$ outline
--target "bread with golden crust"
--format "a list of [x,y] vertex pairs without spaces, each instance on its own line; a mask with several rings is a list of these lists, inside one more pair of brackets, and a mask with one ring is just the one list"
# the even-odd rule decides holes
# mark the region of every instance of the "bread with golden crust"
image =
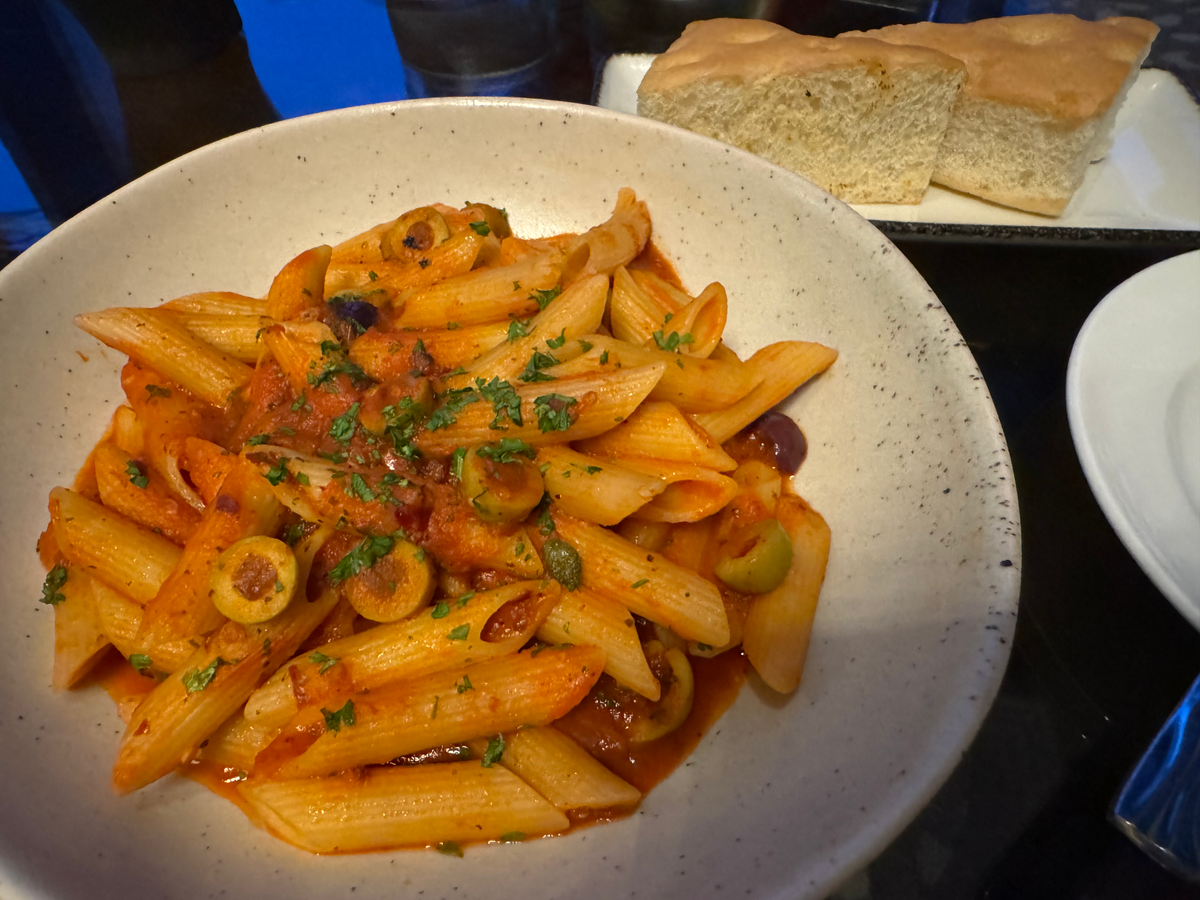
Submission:
[[965,76],[963,64],[940,51],[861,38],[824,38],[798,35],[773,23],[758,20],[718,19],[691,23],[677,41],[654,61],[638,90],[639,113],[738,146],[803,175],[844,200],[865,203],[883,202],[918,203],[927,187],[952,106]]
[[937,183],[1004,205],[1047,215],[1061,215],[1086,174],[1088,163],[1105,156],[1116,111],[1136,76],[1159,28],[1143,19],[1117,17],[1091,23],[1072,16],[1047,14],[990,19],[966,24],[920,23],[892,26],[868,32],[849,32],[841,37],[875,38],[895,45],[936,49],[964,61],[969,76],[955,106],[932,178]]

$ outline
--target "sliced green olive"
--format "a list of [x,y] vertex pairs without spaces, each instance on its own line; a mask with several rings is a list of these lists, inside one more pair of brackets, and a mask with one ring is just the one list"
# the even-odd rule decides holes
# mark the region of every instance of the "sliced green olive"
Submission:
[[497,239],[502,240],[512,235],[506,212],[493,206],[477,203],[468,203],[463,210],[477,210],[482,214],[484,222],[486,222],[490,234],[495,235]]
[[343,586],[347,600],[358,613],[371,621],[390,622],[402,619],[428,604],[437,586],[436,572],[431,559],[424,550],[403,539],[397,539],[390,551],[371,566],[344,581]]
[[425,419],[433,410],[436,398],[428,378],[410,377],[399,377],[384,384],[374,386],[367,390],[363,397],[358,419],[369,432],[379,434],[390,428],[415,424]]
[[280,540],[260,535],[239,540],[219,555],[210,574],[210,595],[217,609],[231,620],[245,624],[256,624],[269,620],[283,611],[290,603],[295,593],[298,579],[298,566],[293,550]]
[[659,655],[669,664],[671,676],[669,686],[657,702],[653,704],[649,715],[634,719],[629,728],[629,735],[632,743],[644,743],[660,738],[681,726],[690,714],[694,697],[694,681],[692,669],[685,653],[677,648],[665,649],[659,641],[649,641],[643,648],[648,658]]
[[489,444],[469,449],[464,456],[460,477],[462,493],[483,521],[494,524],[523,520],[542,499],[545,490],[541,475],[537,467],[525,456],[500,451],[496,445]]
[[421,207],[405,213],[385,232],[380,241],[380,249],[384,259],[402,259],[427,251],[449,239],[451,232],[443,216],[436,210],[431,207]]
[[726,551],[714,566],[714,574],[729,587],[740,592],[758,594],[769,592],[782,583],[792,563],[793,553],[791,541],[786,531],[776,518],[768,518],[760,521],[736,534],[727,547]]

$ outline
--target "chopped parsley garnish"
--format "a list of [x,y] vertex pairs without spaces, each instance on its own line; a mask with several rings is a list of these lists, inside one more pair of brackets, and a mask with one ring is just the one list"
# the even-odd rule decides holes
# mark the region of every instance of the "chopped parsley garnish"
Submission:
[[546,344],[548,349],[559,349],[566,343],[565,331],[565,327],[564,327],[557,338],[547,339]]
[[193,669],[187,671],[182,677],[182,682],[187,694],[196,693],[205,689],[211,684],[219,667],[223,665],[230,665],[229,662],[218,656],[204,668],[199,670]]
[[267,471],[264,476],[269,483],[274,486],[279,484],[286,479],[288,472],[286,464],[289,458],[281,457],[274,466]]
[[453,841],[443,841],[436,846],[436,850],[441,853],[461,858],[463,857],[463,852],[457,843]]
[[424,424],[427,431],[434,431],[448,427],[457,421],[456,415],[467,406],[479,401],[480,397],[472,387],[457,389],[452,389],[443,394],[443,403],[429,417]]
[[540,310],[544,310],[549,303],[561,294],[562,290],[561,286],[556,286],[550,289],[546,290],[535,289],[529,297],[537,302]]
[[641,579],[631,584],[631,588],[636,589],[641,587],[649,583],[649,579]]
[[294,401],[290,408],[292,412],[297,412],[303,409],[307,410],[312,408],[307,404],[306,395],[303,391]]
[[463,678],[461,683],[457,683],[456,686],[457,693],[462,694],[469,690],[473,690],[474,688],[470,680],[469,675],[464,674]]
[[473,590],[465,593],[458,598],[457,603],[457,608],[462,608],[474,597],[476,592]]
[[701,642],[697,642],[697,649],[702,652],[710,651],[713,649],[711,645]]
[[270,434],[266,433],[260,433],[250,437],[244,442],[248,446],[258,446],[269,442],[270,438]]
[[536,521],[540,528],[540,533],[544,535],[552,534],[556,529],[555,524],[548,510],[543,510],[539,515]]
[[586,468],[586,474],[593,475],[603,471],[601,467],[593,465],[588,465]]
[[466,453],[466,448],[462,447],[457,447],[452,454],[451,471],[453,475],[461,480],[463,467]]
[[144,473],[139,463],[133,460],[128,460],[126,468],[126,473],[129,477],[129,481],[137,487],[144,490],[149,485],[149,478]]
[[486,221],[473,221],[468,223],[472,230],[481,236],[488,236],[491,230]]
[[668,312],[664,317],[663,321],[664,325],[670,322],[674,317],[674,313]]
[[519,320],[514,319],[509,323],[507,334],[507,342],[513,342],[521,338],[528,336],[529,333],[525,323]]
[[398,454],[407,459],[411,460],[420,456],[419,451],[411,444],[416,432],[416,418],[421,412],[421,407],[410,398],[404,397],[395,405],[389,405],[381,411],[384,418],[385,432],[391,439]]
[[343,557],[330,571],[327,577],[331,585],[335,585],[373,566],[376,561],[391,551],[395,542],[391,536],[367,536],[352,550]]
[[440,695],[435,695],[430,715],[430,719],[436,719],[440,701]]
[[448,602],[443,600],[438,602],[431,611],[431,618],[438,619],[445,617],[449,613],[450,609]]
[[331,657],[319,651],[313,651],[308,657],[309,661],[318,666],[318,674],[323,675],[338,662],[338,658]]
[[41,602],[52,606],[62,602],[67,598],[59,591],[68,580],[68,572],[65,566],[58,564],[50,569],[43,583]]
[[475,379],[479,394],[492,403],[495,415],[488,427],[494,430],[503,430],[507,427],[502,423],[502,418],[506,417],[514,424],[518,426],[524,425],[521,413],[521,399],[515,392],[510,382],[494,377],[486,384],[482,378]]
[[357,416],[361,403],[355,402],[341,415],[333,419],[330,425],[329,433],[338,443],[346,444],[351,440],[357,427]]
[[347,375],[355,386],[374,383],[372,379],[356,364],[345,357],[345,349],[335,342],[326,341],[321,344],[322,355],[329,358],[324,367],[319,374],[311,372],[307,375],[310,386],[319,387],[329,384],[337,375]]
[[525,371],[519,376],[520,380],[527,383],[549,381],[556,380],[554,376],[547,374],[541,370],[557,365],[559,361],[553,355],[535,350],[527,364]]
[[[504,438],[497,442],[480,446],[475,452],[479,456],[500,463],[510,463],[516,461],[518,456],[524,456],[532,460],[536,455],[536,450],[524,441],[516,438]],[[518,420],[517,424],[521,424]]]
[[332,712],[322,706],[321,711],[328,731],[337,732],[344,726],[350,727],[356,725],[354,705],[353,700],[347,700],[344,706],[339,710]]
[[302,520],[288,525],[284,530],[282,537],[283,542],[291,546],[296,543],[304,536],[305,524]]
[[145,388],[150,398],[163,398],[170,397],[172,393],[170,389],[154,384],[147,384]]
[[371,269],[368,273],[369,280],[373,282],[373,281],[377,280],[378,276],[376,272]]
[[595,345],[591,342],[583,340],[579,340],[579,345],[582,351],[582,352],[586,353],[591,350]]
[[364,502],[370,502],[376,499],[376,494],[372,491],[363,477],[357,473],[353,473],[350,478],[349,483],[349,489],[345,492],[352,496],[356,496]]
[[690,333],[686,333],[681,335],[677,332],[673,331],[665,338],[663,329],[654,331],[652,336],[660,349],[667,351],[679,352],[679,346],[694,343],[694,336]]
[[464,640],[468,637],[470,626],[467,622],[449,631],[446,637],[450,640]]
[[131,666],[140,674],[145,675],[150,669],[153,663],[152,658],[145,654],[134,653],[129,656],[128,660]]
[[451,331],[461,329],[461,323],[454,321],[448,321],[445,326],[447,330]]
[[543,395],[535,399],[534,408],[537,417],[540,430],[544,433],[554,431],[564,431],[570,428],[575,421],[570,409],[579,402],[574,398],[555,393]]
[[499,761],[505,749],[505,742],[502,735],[499,734],[489,740],[486,750],[482,757],[481,763],[483,767],[490,767],[495,763]]
[[599,358],[599,361],[601,365],[607,364],[609,358],[609,354],[608,350],[603,350]]

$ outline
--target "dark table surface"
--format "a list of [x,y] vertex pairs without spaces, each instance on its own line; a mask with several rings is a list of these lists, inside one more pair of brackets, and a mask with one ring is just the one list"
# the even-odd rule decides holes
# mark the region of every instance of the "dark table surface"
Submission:
[[[1200,896],[1200,892],[1155,866],[1107,822],[1108,807],[1131,767],[1200,670],[1200,637],[1159,593],[1120,544],[1089,490],[1074,451],[1066,416],[1065,373],[1074,338],[1092,308],[1118,283],[1154,263],[1200,246],[1197,232],[1059,234],[1028,231],[941,233],[881,224],[941,298],[976,356],[1004,425],[1017,475],[1024,549],[1020,611],[1011,659],[1000,695],[961,764],[930,804],[881,856],[838,891],[839,900],[950,898],[1106,900]],[[59,0],[6,0],[0,23],[0,253],[1,266],[55,225],[127,181],[195,147],[250,127],[324,109],[405,97],[404,72],[381,0]],[[1200,29],[1194,0],[894,0],[885,2],[740,0],[560,0],[557,40],[544,93],[559,99],[589,102],[598,65],[613,50],[661,50],[688,19],[727,14],[761,14],[808,33],[822,34],[930,17],[949,22],[1028,12],[1071,12],[1087,18],[1129,14],[1154,19],[1163,29],[1148,64],[1173,71],[1195,96],[1200,88]]]

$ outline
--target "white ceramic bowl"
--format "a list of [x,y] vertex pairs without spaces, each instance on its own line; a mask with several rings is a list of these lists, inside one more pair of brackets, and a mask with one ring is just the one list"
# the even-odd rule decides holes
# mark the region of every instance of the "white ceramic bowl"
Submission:
[[[876,854],[925,803],[961,756],[998,689],[1015,620],[1020,566],[1017,502],[1004,438],[981,375],[951,320],[909,263],[867,222],[807,182],[747,154],[668,126],[591,108],[512,100],[447,100],[350,109],[272,125],[201,149],[142,178],[68,222],[0,273],[0,362],[6,391],[0,440],[5,650],[0,656],[0,810],[0,895],[14,900],[82,898],[477,897],[819,897]],[[749,688],[688,760],[627,820],[554,839],[470,849],[462,860],[420,851],[319,858],[296,851],[251,826],[236,808],[175,776],[125,799],[112,796],[108,774],[122,725],[102,690],[51,693],[52,612],[37,602],[42,572],[33,552],[51,486],[69,483],[119,402],[119,358],[71,326],[74,312],[114,305],[149,304],[203,288],[262,293],[280,266],[303,248],[342,238],[419,204],[473,200],[506,207],[520,235],[581,229],[603,220],[626,184],[650,204],[657,241],[693,290],[720,279],[730,294],[729,345],[745,354],[774,339],[806,337],[840,349],[837,364],[787,403],[811,442],[797,485],[833,528],[833,550],[802,686],[784,703]]]

